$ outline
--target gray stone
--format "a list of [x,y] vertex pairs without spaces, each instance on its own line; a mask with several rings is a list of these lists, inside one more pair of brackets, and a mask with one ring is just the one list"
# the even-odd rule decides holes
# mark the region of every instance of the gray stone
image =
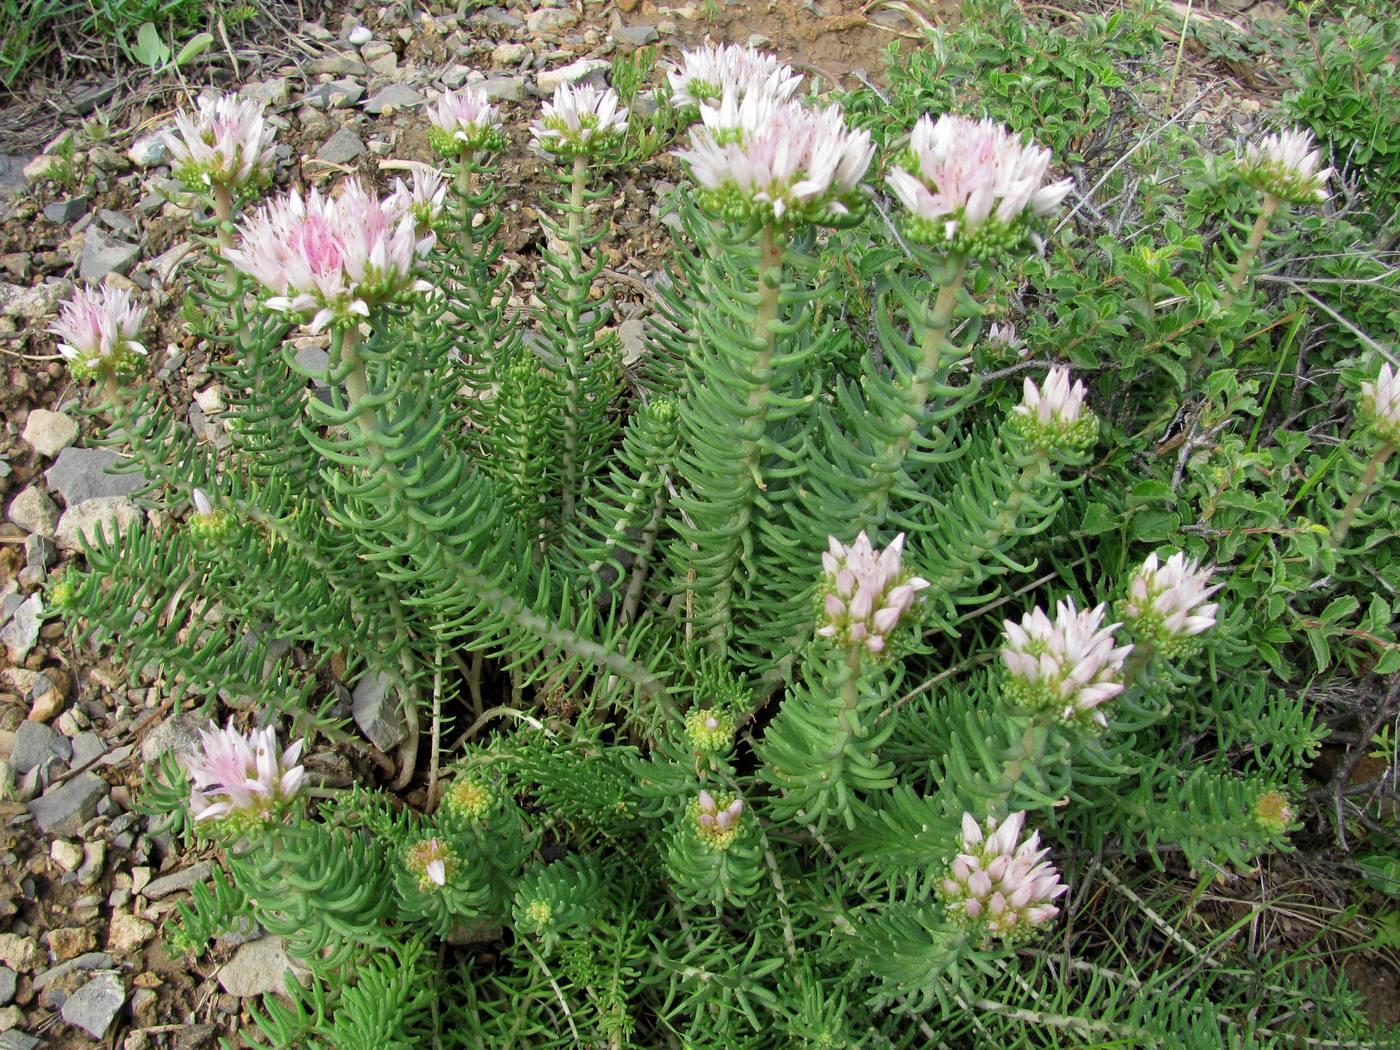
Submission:
[[89,952],[57,965],[41,973],[34,978],[33,988],[36,993],[41,992],[50,984],[68,974],[77,971],[110,969],[114,965],[112,956],[105,952]]
[[127,152],[127,156],[136,167],[144,169],[166,163],[170,156],[164,131],[150,133],[137,138]]
[[583,58],[557,69],[541,71],[537,77],[537,88],[541,95],[550,96],[562,84],[576,85],[591,80],[599,86],[603,84],[605,75],[611,68],[611,64],[605,60]]
[[[347,108],[355,105],[364,96],[365,88],[356,80],[342,79],[319,85],[305,95],[305,102],[316,109],[330,109]],[[341,127],[341,132],[349,131],[349,128]]]
[[99,800],[108,792],[108,784],[94,773],[83,773],[51,790],[27,805],[42,832],[57,836],[70,836],[78,834],[83,825],[96,814]]
[[107,749],[105,744],[99,735],[91,731],[83,731],[72,738],[72,755],[71,766],[75,769],[86,767],[93,763],[105,753]]
[[318,159],[337,164],[347,164],[364,151],[364,143],[352,128],[343,126],[321,146],[317,154]]
[[137,221],[132,217],[124,213],[110,209],[102,209],[97,212],[96,218],[110,230],[118,234],[127,235],[136,235],[139,229]]
[[41,572],[48,569],[55,563],[57,556],[56,549],[51,540],[41,535],[31,535],[26,539],[25,546],[26,567],[37,570]]
[[32,288],[0,282],[0,315],[11,316],[26,320],[37,320],[57,312],[61,301],[72,296],[74,292],[73,282],[61,278]]
[[240,91],[240,96],[260,101],[269,106],[278,106],[287,102],[290,96],[290,87],[287,78],[278,77],[246,84]]
[[143,892],[144,896],[151,900],[159,899],[173,893],[190,889],[196,882],[201,882],[210,877],[213,867],[212,861],[202,861],[181,870],[153,880],[147,884]]
[[352,694],[352,714],[356,723],[368,739],[381,751],[388,752],[406,737],[407,729],[390,679],[382,673],[374,672],[365,675],[357,683]]
[[366,112],[375,115],[379,115],[391,110],[412,108],[422,104],[424,98],[420,92],[406,84],[388,84],[364,103],[363,107]]
[[556,32],[576,25],[580,17],[572,10],[556,8],[544,8],[530,14],[526,22],[529,32],[536,35]]
[[12,197],[26,190],[27,181],[24,175],[25,168],[34,158],[33,156],[0,154],[0,197]]
[[55,201],[43,207],[43,214],[46,219],[57,224],[69,224],[75,222],[87,212],[88,202],[86,197],[79,196]]
[[367,72],[365,65],[358,56],[350,54],[329,54],[310,63],[307,71],[312,75],[328,74],[335,76],[345,76],[362,75]]
[[40,1046],[37,1038],[30,1036],[15,1029],[0,1033],[0,1050],[35,1050]]
[[511,67],[517,67],[531,55],[530,47],[522,43],[508,42],[499,45],[492,51],[491,58],[492,65],[498,68]]
[[11,502],[7,510],[7,519],[27,532],[50,538],[54,535],[59,517],[58,507],[39,485],[31,485],[20,492]]
[[127,461],[110,450],[77,448],[71,447],[63,450],[45,475],[49,490],[62,496],[67,506],[71,508],[94,498],[130,496],[142,486],[143,480],[139,473],[109,473],[110,469]]
[[525,99],[526,91],[526,82],[524,77],[518,76],[485,78],[474,86],[485,93],[488,99],[497,101],[520,102]]
[[491,26],[497,26],[509,29],[515,29],[523,27],[526,23],[516,15],[501,7],[489,7],[476,12],[471,18],[471,22],[478,22]]
[[53,757],[67,763],[73,751],[69,740],[49,725],[26,720],[21,722],[15,734],[14,747],[10,762],[13,769],[18,773],[23,774]]
[[78,423],[65,413],[36,408],[29,413],[22,437],[37,453],[47,458],[52,457],[73,444],[79,433]]
[[169,716],[144,737],[141,743],[141,756],[143,763],[157,762],[163,755],[173,752],[177,757],[199,754],[202,745],[199,730],[199,722],[190,714],[180,713]]
[[24,660],[37,642],[43,611],[43,603],[40,594],[34,593],[14,608],[0,632],[0,641],[4,646],[12,664],[19,664]]
[[659,39],[659,33],[655,26],[649,25],[621,25],[613,30],[612,35],[617,42],[634,48],[655,42]]
[[325,374],[329,366],[329,355],[326,349],[318,345],[310,344],[300,347],[297,351],[294,358],[297,368],[314,377]]
[[268,936],[241,945],[230,960],[218,971],[217,980],[226,993],[241,998],[285,992],[285,975],[296,973],[280,938]]
[[79,274],[84,280],[99,284],[109,273],[128,274],[142,255],[140,246],[110,235],[99,228],[91,227],[86,231],[81,258],[79,262]]
[[7,966],[0,966],[0,1006],[7,1005],[13,1001],[17,988],[17,975],[15,971]]
[[62,1018],[68,1024],[85,1030],[95,1039],[103,1039],[126,999],[126,990],[118,972],[106,971],[96,975],[65,1001],[61,1011]]
[[104,540],[113,541],[122,537],[142,519],[141,511],[130,499],[119,496],[89,499],[65,511],[59,521],[54,534],[55,545],[63,552],[79,552],[87,545],[94,545]]

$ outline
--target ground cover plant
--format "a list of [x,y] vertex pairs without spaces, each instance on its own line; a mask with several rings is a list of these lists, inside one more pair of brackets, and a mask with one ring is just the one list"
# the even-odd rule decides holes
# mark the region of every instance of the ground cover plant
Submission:
[[[1391,178],[1383,153],[1342,156],[1350,131],[1299,94],[1289,121],[1237,144],[1204,140],[1179,122],[1132,136],[1115,128],[1125,67],[1165,53],[1152,19],[1123,14],[1056,36],[990,4],[962,31],[895,54],[890,90],[821,99],[775,58],[737,47],[683,55],[643,125],[611,88],[562,86],[532,128],[558,189],[542,202],[544,284],[532,309],[512,312],[498,253],[500,112],[469,86],[438,101],[430,140],[442,159],[383,194],[353,179],[326,194],[269,188],[274,136],[257,103],[209,97],[179,118],[169,146],[208,240],[184,315],[222,354],[233,442],[225,452],[197,440],[146,382],[145,307],[119,288],[82,290],[54,327],[75,376],[173,524],[92,538],[86,568],[55,580],[49,597],[87,638],[119,643],[134,675],[153,660],[188,702],[233,718],[206,731],[202,757],[152,768],[142,803],[174,833],[218,847],[222,864],[167,932],[175,948],[198,955],[218,932],[250,919],[281,937],[305,973],[262,1007],[248,1043],[278,1047],[685,1046],[1372,1046],[1381,1038],[1312,943],[1255,955],[1237,942],[1249,913],[1216,923],[1200,914],[1209,887],[1243,879],[1301,829],[1308,770],[1328,731],[1311,697],[1320,682],[1395,679],[1395,443],[1400,440],[1400,385],[1382,335],[1395,330],[1394,278],[1360,247],[1393,234],[1394,217],[1368,187]],[[672,130],[689,183],[674,198],[676,254],[656,298],[642,367],[624,370],[600,273],[608,230],[599,207],[623,158],[657,148]],[[347,788],[316,783],[316,750],[362,747],[330,678],[379,684],[380,706],[356,712],[391,783]],[[1384,844],[1381,808],[1357,805],[1344,776],[1325,799],[1339,844],[1366,830]],[[1345,282],[1344,325],[1328,314],[1311,281]],[[1170,865],[1196,884],[1183,895],[1141,875]],[[273,639],[314,655],[306,666],[273,657]],[[330,334],[323,357],[294,344],[306,332]]]

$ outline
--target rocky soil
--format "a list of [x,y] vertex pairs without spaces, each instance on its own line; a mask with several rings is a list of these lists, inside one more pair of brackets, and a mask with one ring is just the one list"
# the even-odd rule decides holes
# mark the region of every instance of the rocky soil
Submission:
[[[205,348],[178,321],[184,269],[194,254],[189,213],[174,203],[161,133],[182,97],[174,81],[108,94],[107,122],[80,113],[37,139],[30,123],[0,142],[0,512],[0,931],[0,1050],[42,1047],[201,1048],[242,1028],[247,1000],[279,986],[289,964],[276,940],[244,931],[229,934],[197,961],[167,956],[158,931],[193,884],[209,874],[211,858],[183,853],[132,807],[143,764],[196,745],[194,718],[176,710],[158,675],[139,669],[136,686],[110,648],[77,644],[44,603],[44,585],[97,526],[120,533],[146,516],[159,528],[163,514],[137,500],[138,476],[112,472],[121,457],[97,445],[84,389],[72,381],[44,328],[79,281],[139,288],[157,318],[149,337],[153,376],[203,439],[224,444],[223,399]],[[278,183],[323,186],[356,171],[382,186],[411,161],[429,161],[424,106],[442,90],[478,80],[507,109],[511,138],[503,164],[506,261],[521,303],[531,300],[539,227],[532,207],[548,180],[528,148],[528,124],[558,82],[604,78],[614,54],[657,43],[665,56],[702,40],[748,42],[772,48],[829,87],[879,75],[879,50],[914,27],[895,7],[864,12],[856,0],[774,0],[765,6],[707,0],[678,7],[638,0],[572,6],[551,0],[465,10],[442,4],[413,21],[358,0],[229,55],[212,79],[265,101],[279,129]],[[679,179],[674,162],[663,153],[620,175],[608,207],[615,230],[604,276],[620,299],[623,345],[635,348],[666,238],[658,203]],[[372,694],[348,704],[373,744],[385,747]],[[323,773],[344,760],[324,755],[310,759]],[[923,4],[931,18],[955,5]]]

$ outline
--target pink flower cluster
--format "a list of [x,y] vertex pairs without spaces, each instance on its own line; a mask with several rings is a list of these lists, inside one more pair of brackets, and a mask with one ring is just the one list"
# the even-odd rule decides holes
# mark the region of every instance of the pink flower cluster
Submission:
[[1067,721],[1086,716],[1101,726],[1108,723],[1099,706],[1123,692],[1122,665],[1132,646],[1114,647],[1114,633],[1119,624],[1102,625],[1107,605],[1088,610],[1077,610],[1072,598],[1057,603],[1057,615],[1053,621],[1038,607],[1024,616],[1020,624],[1004,620],[1005,641],[1000,655],[1009,674],[1005,689],[1014,703],[1031,710],[1053,712]]
[[877,655],[885,651],[888,639],[912,605],[918,592],[930,586],[928,581],[906,572],[902,565],[902,553],[905,537],[901,533],[887,548],[876,554],[866,533],[862,531],[851,545],[845,547],[833,536],[829,538],[829,550],[822,555],[823,577],[821,592],[822,621],[816,633],[845,647],[860,647]]
[[175,119],[176,133],[166,134],[166,144],[171,154],[175,175],[192,188],[218,186],[232,190],[262,184],[270,180],[274,164],[275,130],[264,122],[264,103],[254,100],[242,100],[229,94],[200,98],[195,114],[180,110]]
[[955,857],[939,887],[951,918],[981,930],[991,937],[1014,939],[1031,933],[1060,912],[1052,902],[1068,890],[1055,867],[1044,859],[1050,850],[1039,847],[1039,832],[1018,843],[1027,815],[1019,811],[1000,821],[988,817],[984,829],[969,812],[962,816],[961,852]]
[[1321,168],[1321,158],[1310,132],[1304,129],[1291,129],[1247,144],[1238,164],[1242,177],[1257,189],[1286,201],[1299,204],[1320,203],[1329,199],[1326,184],[1332,173],[1332,168]]
[[498,108],[491,105],[485,92],[478,87],[468,86],[456,91],[446,90],[429,114],[430,125],[429,138],[434,149],[445,156],[455,156],[463,149],[498,149],[505,142]]
[[311,318],[307,326],[315,333],[332,324],[348,324],[360,317],[367,317],[375,306],[414,291],[430,291],[430,285],[416,278],[417,269],[435,242],[431,232],[420,236],[408,199],[398,194],[382,200],[366,191],[358,179],[346,182],[337,198],[324,197],[314,189],[306,199],[295,191],[267,206],[242,225],[240,247],[226,253],[232,264],[273,292],[265,306],[275,311]]
[[728,95],[740,100],[749,93],[760,93],[779,100],[791,99],[804,78],[774,56],[750,47],[729,44],[718,47],[708,46],[682,53],[680,64],[667,71],[675,107],[698,106],[717,101]]
[[565,159],[581,156],[595,156],[617,145],[627,130],[629,110],[621,105],[617,93],[610,88],[602,89],[589,84],[561,84],[555,91],[552,101],[544,104],[542,116],[531,128],[532,138],[542,150]]
[[744,809],[744,802],[737,797],[716,799],[708,790],[702,789],[695,801],[690,804],[690,812],[698,834],[719,849],[726,849],[737,834],[739,821]]
[[304,781],[305,770],[296,764],[304,745],[300,740],[279,754],[275,729],[269,727],[254,731],[245,737],[230,724],[224,730],[211,723],[209,730],[201,730],[203,753],[188,760],[187,770],[194,783],[190,802],[196,821],[230,818],[266,819],[277,806],[290,800],[298,793]]
[[433,168],[417,165],[412,169],[412,185],[407,184],[401,179],[396,180],[393,192],[386,202],[386,207],[410,213],[414,216],[416,229],[420,237],[428,236],[441,213],[446,201],[448,185],[441,172]]
[[867,131],[847,129],[840,107],[813,109],[758,87],[744,92],[726,92],[717,104],[701,106],[701,123],[690,130],[690,149],[676,152],[704,192],[706,206],[724,218],[739,221],[754,217],[771,224],[836,223],[850,215],[861,198],[861,183],[875,152]]
[[76,377],[87,378],[106,368],[118,374],[129,371],[138,356],[144,356],[147,349],[136,339],[144,324],[148,309],[134,304],[131,293],[121,288],[80,289],[72,299],[62,303],[59,317],[47,330],[59,337],[58,350],[68,360]]
[[1219,604],[1206,601],[1224,584],[1210,585],[1212,567],[1205,567],[1178,551],[1161,564],[1155,553],[1149,555],[1130,581],[1127,596],[1120,606],[1120,614],[1138,638],[1151,641],[1170,656],[1187,650],[1192,639],[1214,626]]
[[1383,363],[1375,380],[1362,382],[1360,386],[1360,405],[1363,418],[1381,439],[1391,445],[1400,445],[1400,372],[1394,371],[1388,363]]
[[910,212],[908,227],[912,239],[977,256],[1014,249],[1025,239],[1027,218],[1048,215],[1061,203],[1072,187],[1071,180],[1045,183],[1051,157],[1049,150],[1023,143],[1006,128],[987,119],[976,120],[946,113],[935,120],[925,114],[913,128],[907,159],[887,176],[888,185]]
[[1068,367],[1052,367],[1040,387],[1028,376],[1023,383],[1023,401],[1012,409],[1012,421],[1029,440],[1044,448],[1081,448],[1093,443],[1097,435],[1098,425],[1096,417],[1084,409],[1086,390],[1082,381],[1071,382]]

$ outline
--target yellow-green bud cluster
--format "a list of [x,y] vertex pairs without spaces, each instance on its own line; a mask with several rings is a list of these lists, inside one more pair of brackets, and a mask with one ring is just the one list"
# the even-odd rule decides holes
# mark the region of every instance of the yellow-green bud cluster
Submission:
[[685,716],[685,735],[690,747],[699,754],[713,754],[729,750],[733,745],[737,727],[734,715],[722,708],[706,708],[692,708]]
[[496,792],[487,784],[467,773],[456,779],[445,795],[443,802],[444,807],[450,814],[474,824],[482,822],[496,803]]
[[1260,828],[1272,834],[1279,835],[1285,834],[1293,822],[1295,815],[1286,794],[1276,789],[1271,789],[1261,793],[1254,802],[1251,811],[1254,820]]
[[407,848],[405,855],[405,865],[411,873],[418,877],[420,889],[425,892],[440,889],[453,879],[460,868],[460,860],[455,851],[442,838],[432,837],[415,842]]

